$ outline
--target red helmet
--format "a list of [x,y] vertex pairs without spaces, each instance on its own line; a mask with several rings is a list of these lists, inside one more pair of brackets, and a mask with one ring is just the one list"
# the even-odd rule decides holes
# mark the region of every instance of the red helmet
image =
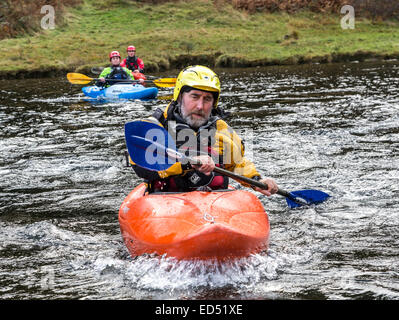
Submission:
[[127,47],[127,51],[132,50],[136,51],[134,50],[136,50],[135,46],[131,45]]
[[121,59],[120,53],[117,51],[112,51],[109,55],[110,60],[114,57],[119,57]]

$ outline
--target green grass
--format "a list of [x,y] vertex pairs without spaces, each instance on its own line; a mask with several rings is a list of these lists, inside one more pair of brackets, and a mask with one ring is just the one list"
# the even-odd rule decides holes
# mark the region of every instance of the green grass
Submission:
[[159,5],[152,5],[129,1],[103,0],[86,0],[78,7],[70,9],[64,20],[68,23],[53,30],[44,30],[34,35],[0,41],[0,73],[48,69],[77,70],[90,66],[103,66],[108,64],[108,53],[112,50],[118,50],[125,56],[127,45],[134,44],[137,49],[137,55],[143,59],[147,66],[154,70],[161,64],[172,69],[175,57],[185,54],[196,55],[206,54],[219,56],[219,60],[224,57],[246,61],[270,61],[274,63],[295,62],[298,57],[307,60],[328,55],[353,54],[361,50],[379,55],[391,55],[399,52],[399,22],[391,21],[375,23],[365,19],[357,19],[355,30],[342,30],[340,26],[340,15],[317,14],[305,11],[292,15],[284,13],[257,13],[252,15],[233,9],[229,4],[218,10],[210,0],[194,1],[184,1]]

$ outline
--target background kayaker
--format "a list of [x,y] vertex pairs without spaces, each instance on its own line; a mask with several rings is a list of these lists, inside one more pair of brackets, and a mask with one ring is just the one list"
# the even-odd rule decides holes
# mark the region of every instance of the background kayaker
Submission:
[[[110,63],[111,61],[111,66],[104,69],[99,76],[99,80],[96,83],[97,86],[109,86],[118,83],[118,81],[107,81],[107,79],[126,80],[134,80],[135,78],[132,72],[128,68],[120,66],[121,57],[118,51],[112,51],[109,55]],[[142,84],[144,84],[144,79],[136,79]]]
[[175,137],[176,147],[184,154],[200,161],[203,165],[195,165],[177,162],[165,171],[151,171],[138,166],[131,160],[130,161],[137,175],[146,180],[149,192],[160,191],[185,191],[198,190],[198,188],[223,189],[228,187],[228,177],[216,174],[213,170],[216,165],[236,173],[259,181],[268,185],[268,190],[257,188],[254,189],[268,196],[277,192],[278,188],[274,180],[269,178],[261,178],[253,163],[244,157],[244,146],[242,141],[236,133],[223,119],[224,112],[218,106],[220,91],[220,84],[218,76],[209,68],[202,66],[190,66],[181,71],[177,79],[172,101],[165,110],[157,109],[149,120],[165,128]]
[[127,58],[123,59],[121,66],[127,68],[133,72],[138,73],[144,73],[144,64],[143,60],[137,57],[136,54],[136,47],[131,45],[127,47],[127,54],[128,54]]

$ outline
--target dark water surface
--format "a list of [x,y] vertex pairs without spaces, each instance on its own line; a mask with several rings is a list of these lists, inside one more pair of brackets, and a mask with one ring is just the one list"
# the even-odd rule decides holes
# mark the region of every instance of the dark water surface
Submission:
[[[232,112],[229,122],[246,140],[248,153],[263,174],[275,178],[281,188],[288,190],[319,189],[334,196],[321,205],[293,210],[288,208],[282,196],[260,197],[270,217],[271,229],[270,250],[238,261],[220,265],[195,262],[177,262],[172,259],[143,256],[132,259],[122,241],[117,216],[119,207],[125,197],[140,181],[131,170],[124,166],[124,144],[123,127],[125,122],[150,115],[155,108],[165,106],[167,100],[118,102],[102,104],[93,104],[84,100],[79,86],[72,86],[64,79],[39,79],[0,81],[0,299],[395,299],[399,298],[399,62],[392,61],[383,63],[361,63],[281,67],[235,70],[218,70],[222,83],[221,105]],[[161,89],[160,96],[172,93],[171,89]],[[175,78],[176,72],[161,75]]]

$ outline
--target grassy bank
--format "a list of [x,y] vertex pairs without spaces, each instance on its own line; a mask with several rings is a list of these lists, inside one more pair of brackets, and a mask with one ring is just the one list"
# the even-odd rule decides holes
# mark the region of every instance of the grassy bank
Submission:
[[52,30],[43,30],[33,35],[0,41],[0,77],[49,76],[71,71],[87,72],[92,66],[104,66],[108,64],[107,54],[112,50],[119,50],[124,56],[127,45],[134,44],[137,49],[137,55],[143,59],[149,72],[179,68],[191,63],[202,63],[211,66],[247,66],[352,60],[360,60],[370,57],[399,57],[399,21],[372,22],[366,19],[356,19],[355,29],[342,30],[340,23],[342,16],[302,11],[291,15],[280,12],[271,14],[259,12],[251,14],[235,9],[230,5],[217,6],[210,0],[176,2],[154,5],[128,0],[84,0],[82,4],[67,11],[64,18],[65,23]]

